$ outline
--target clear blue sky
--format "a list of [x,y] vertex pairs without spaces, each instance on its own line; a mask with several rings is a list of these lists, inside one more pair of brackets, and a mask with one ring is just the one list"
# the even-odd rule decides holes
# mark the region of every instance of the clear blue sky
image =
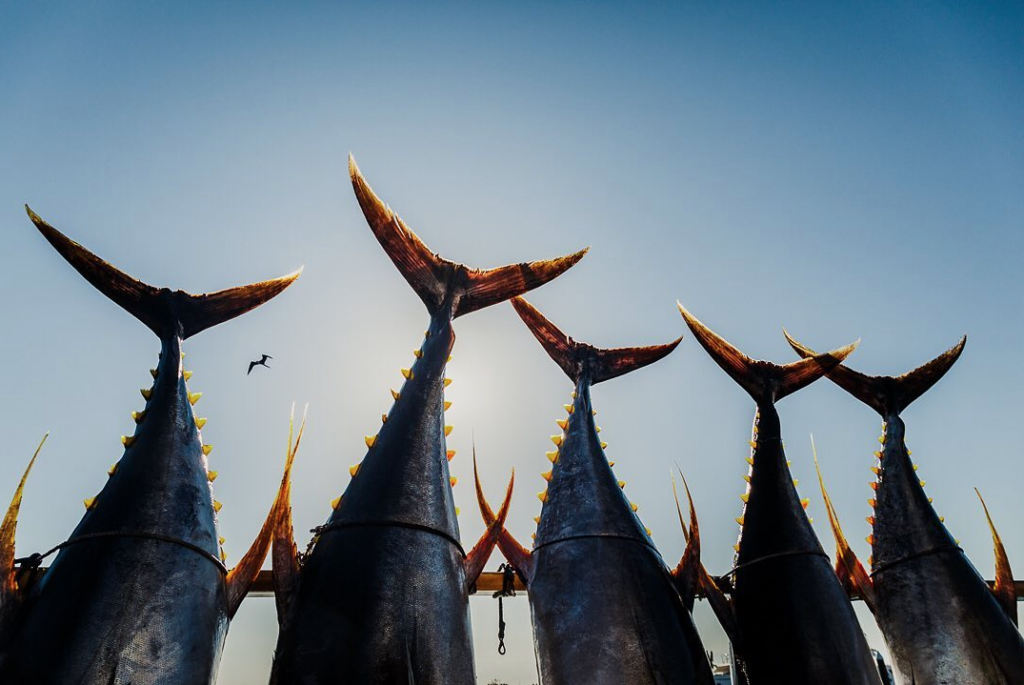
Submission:
[[[529,298],[571,335],[602,346],[666,342],[684,332],[675,299],[751,356],[789,361],[781,326],[814,347],[864,340],[850,365],[869,373],[901,373],[970,335],[964,356],[946,379],[905,413],[909,441],[937,508],[983,574],[992,574],[991,544],[972,485],[984,492],[1020,576],[1024,567],[1019,443],[1024,231],[1024,13],[1008,4],[862,3],[849,10],[810,4],[742,5],[507,3],[261,6],[251,3],[4,3],[0,5],[0,209],[4,382],[0,403],[0,496],[6,498],[43,431],[53,432],[27,490],[18,537],[22,553],[48,548],[65,538],[105,479],[159,350],[153,334],[82,281],[38,236],[21,209],[25,202],[69,235],[146,282],[201,292],[307,268],[297,285],[263,309],[193,338],[185,345],[210,443],[229,559],[237,560],[260,527],[280,475],[290,403],[310,403],[309,429],[295,471],[294,503],[301,546],[343,488],[412,356],[428,315],[368,232],[347,181],[346,155],[353,151],[370,183],[432,247],[447,257],[479,267],[552,256],[592,245],[582,264]],[[731,566],[752,404],[689,337],[666,362],[595,388],[594,399],[617,472],[670,565],[683,551],[667,476],[674,462],[686,470],[701,518],[706,564],[720,574]],[[475,432],[487,489],[496,500],[512,465],[519,471],[509,528],[523,540],[533,531],[546,449],[571,386],[505,304],[458,320],[450,414],[463,536],[468,543],[482,531],[471,497],[470,440]],[[825,381],[784,400],[779,407],[796,476],[826,548],[832,546],[810,459],[808,435],[813,431],[838,510],[856,551],[867,558],[868,481],[879,420],[869,409]],[[472,601],[479,677],[530,683],[535,677],[526,598],[511,601],[509,655],[495,655],[496,608],[490,598]],[[265,679],[277,630],[270,599],[246,601],[229,634],[219,682],[236,685]],[[724,651],[725,638],[702,604],[696,614],[707,648]],[[275,357],[273,370],[245,376],[247,362],[265,352]],[[871,643],[881,645],[877,629],[864,623]]]

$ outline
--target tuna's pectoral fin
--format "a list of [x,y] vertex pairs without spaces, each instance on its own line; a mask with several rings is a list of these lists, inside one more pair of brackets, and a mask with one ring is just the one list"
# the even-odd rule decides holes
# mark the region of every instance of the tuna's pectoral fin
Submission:
[[[290,473],[286,473],[283,483],[283,490],[279,495],[281,506],[274,530],[271,554],[272,562],[272,585],[274,589],[276,608],[279,625],[283,624],[297,585],[300,571],[299,554],[295,543],[290,498],[291,483]],[[292,447],[294,428],[294,405],[289,427],[288,450],[290,455],[297,450],[298,442]],[[299,439],[305,423],[304,413]]]
[[[480,539],[467,555],[465,562],[465,572],[467,585],[472,591],[503,531],[505,522],[509,511],[514,484],[514,469],[513,469],[504,499],[496,517],[487,527]],[[474,469],[476,468],[474,453]]]
[[841,584],[848,593],[855,593],[863,599],[867,607],[874,613],[876,600],[872,579],[851,548],[842,531],[838,517],[825,487],[812,435],[811,440],[812,452],[828,518],[836,541],[836,572]]
[[588,344],[578,342],[564,333],[527,301],[521,297],[512,298],[512,305],[529,329],[549,355],[575,383],[585,371],[589,371],[591,383],[595,384],[630,372],[660,360],[673,351],[681,341],[681,337],[668,344],[652,346],[609,349],[596,348]]
[[687,544],[683,555],[677,567],[671,572],[676,588],[688,610],[692,612],[696,595],[700,584],[702,564],[700,558],[700,541],[699,528],[693,502],[685,478],[680,474],[684,484],[689,504],[690,526],[688,533],[684,523],[673,473],[672,480],[673,494],[680,521]]
[[[506,559],[515,569],[523,583],[528,585],[532,577],[533,571],[533,560],[530,552],[523,547],[502,524],[497,539],[497,545]],[[490,531],[498,520],[484,495],[478,473],[474,446],[473,453],[475,485],[478,504],[484,521]],[[512,484],[510,481],[509,490],[506,496],[506,504],[510,498]]]
[[40,232],[50,243],[88,282],[113,301],[137,318],[159,336],[179,335],[183,339],[254,309],[279,294],[300,276],[302,269],[280,278],[224,290],[198,295],[151,286],[126,274],[69,238],[43,220],[26,205],[27,213]]
[[[942,378],[960,356],[966,343],[966,334],[957,344],[931,361],[907,373],[897,377],[881,376],[869,376],[842,365],[832,368],[827,374],[830,379],[855,397],[874,409],[884,417],[890,413],[898,414]],[[798,342],[783,329],[784,334],[791,347],[803,358],[813,357],[817,353]]]
[[[286,516],[290,517],[290,472],[300,444],[305,425],[304,416],[293,446],[292,442],[292,431],[290,425],[288,450],[284,472],[278,492],[270,511],[257,537],[237,565],[227,575],[227,612],[229,618],[233,616],[256,579],[270,549],[272,542],[279,527],[281,518]],[[276,595],[278,569],[274,568]]]
[[790,364],[778,365],[765,361],[751,359],[707,327],[677,302],[681,314],[696,338],[718,365],[749,393],[756,402],[768,401],[774,402],[810,384],[840,364],[858,345],[859,341],[827,353],[812,356]]
[[24,488],[32,468],[49,434],[48,432],[42,439],[35,451],[20,481],[8,510],[0,527],[0,637],[5,633],[9,622],[15,613],[22,598],[14,565],[15,553],[15,539],[18,516],[23,497]]
[[992,590],[997,600],[1014,624],[1018,625],[1017,598],[1014,578],[1004,546],[992,520],[986,505],[979,491],[974,488],[982,504],[993,539],[995,558],[995,583]]
[[447,260],[432,252],[420,238],[377,196],[364,179],[353,157],[349,156],[349,170],[356,198],[373,233],[403,276],[420,297],[432,315],[450,298],[453,306],[452,318],[498,303],[535,288],[553,279],[577,263],[590,248],[560,258],[509,265],[487,270],[471,269],[461,264]]

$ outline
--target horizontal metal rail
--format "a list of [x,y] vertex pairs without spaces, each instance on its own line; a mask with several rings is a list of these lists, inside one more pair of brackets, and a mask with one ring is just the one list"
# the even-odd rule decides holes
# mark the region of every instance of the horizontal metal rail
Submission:
[[[499,572],[483,572],[477,581],[476,586],[476,596],[489,597],[492,593],[502,591],[503,574]],[[261,570],[254,584],[249,592],[249,596],[260,597],[273,597],[272,572],[268,570]],[[731,580],[727,577],[716,577],[715,580],[727,595],[731,590]],[[1016,595],[1018,600],[1024,599],[1024,580],[1015,580]],[[515,589],[517,593],[526,593],[526,588],[517,576],[515,582]],[[40,567],[36,572],[37,578],[46,571],[46,567]],[[991,588],[995,581],[986,581]],[[860,599],[855,594],[851,599]]]

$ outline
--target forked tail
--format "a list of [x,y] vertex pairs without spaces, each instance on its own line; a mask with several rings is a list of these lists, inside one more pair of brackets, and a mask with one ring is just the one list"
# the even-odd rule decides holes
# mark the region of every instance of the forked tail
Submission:
[[540,286],[560,275],[578,262],[590,248],[560,258],[509,265],[491,269],[472,269],[462,264],[445,259],[430,250],[423,242],[373,191],[362,176],[354,158],[349,156],[349,170],[356,198],[374,235],[403,276],[433,314],[450,301],[452,318],[504,301]]
[[699,342],[719,366],[750,394],[757,403],[765,401],[773,403],[808,385],[838,366],[858,345],[859,341],[823,354],[816,354],[791,364],[779,365],[765,361],[751,359],[707,327],[677,302],[680,313]]
[[673,351],[681,341],[681,337],[670,343],[662,345],[611,349],[601,349],[575,340],[564,333],[521,296],[512,300],[513,306],[526,325],[549,355],[575,383],[586,373],[594,384],[625,374],[660,360]]
[[[897,377],[885,376],[869,376],[842,365],[833,367],[827,374],[830,379],[855,397],[871,407],[884,417],[893,414],[898,414],[942,378],[960,356],[966,343],[966,334],[957,344],[931,361],[907,373]],[[818,354],[791,337],[784,329],[784,333],[788,342],[799,355],[806,359]]]
[[39,217],[26,204],[26,211],[37,228],[53,247],[93,286],[117,304],[137,318],[161,338],[177,335],[183,339],[254,309],[279,294],[300,276],[302,269],[280,278],[204,294],[194,295],[186,292],[153,287],[126,274],[64,235]]

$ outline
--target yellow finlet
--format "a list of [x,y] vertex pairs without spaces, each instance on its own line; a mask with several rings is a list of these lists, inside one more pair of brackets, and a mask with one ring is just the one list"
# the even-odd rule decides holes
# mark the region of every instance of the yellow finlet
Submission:
[[932,504],[933,502],[933,498],[929,497],[927,501],[928,501],[929,504]]
[[592,410],[592,415],[594,416],[598,415],[597,414],[596,410]]
[[652,537],[652,532],[650,528],[645,527],[645,531],[648,537]]
[[876,500],[872,498],[867,500],[869,505],[873,508],[877,507],[877,502]]
[[400,398],[400,393],[394,390],[395,389],[390,389],[390,391],[393,397],[393,400],[398,401]]
[[207,418],[195,418],[194,420],[197,428],[200,429],[204,428],[207,422]]
[[749,499],[749,495],[748,493],[744,493],[740,495],[740,498],[743,503],[747,503]]
[[447,450],[446,453],[447,459],[449,462],[454,458],[456,454],[456,450],[451,449],[453,450]]
[[882,457],[883,456],[881,451],[876,451],[872,453],[874,454],[874,456],[880,460]]
[[734,545],[733,548],[736,553],[739,553],[740,549],[740,545],[738,543]]
[[741,526],[743,526],[745,520],[743,516],[735,518],[736,523],[740,525]]
[[183,372],[183,376],[185,381],[189,381],[193,374],[193,371],[187,370]]
[[748,456],[747,458],[746,456],[746,462],[749,464],[747,465],[753,466],[754,461],[753,458]]
[[222,563],[225,563],[227,559],[227,555],[225,549],[224,551],[223,546],[220,550],[220,559]]
[[546,503],[547,497],[547,490],[536,493],[538,498],[542,503]]
[[207,456],[212,452],[213,446],[212,444],[203,444],[202,447],[202,451],[205,456]]
[[809,498],[805,498],[800,500],[800,503],[803,509],[807,509],[810,503],[810,499]]
[[188,400],[193,407],[199,400],[203,394],[202,392],[198,392],[194,393],[188,393]]
[[869,485],[872,489],[877,491],[879,484],[877,481],[871,481],[870,483],[869,481]]
[[136,424],[141,424],[145,417],[146,413],[145,411],[137,412],[132,410],[131,415]]
[[459,516],[461,512],[460,508],[459,507],[455,507],[455,512],[456,516]]
[[152,395],[152,388],[144,389],[140,389],[140,392],[146,401],[149,401]]
[[226,540],[225,539],[223,536],[219,536],[218,539],[219,544],[222,545],[224,544]]
[[443,385],[444,383],[444,387],[448,387],[452,382],[452,379],[448,378],[444,378]]
[[551,441],[557,446],[561,446],[563,438],[562,435],[553,435],[551,436],[550,437]]
[[601,431],[601,427],[599,426],[595,426],[596,433],[600,433]]
[[753,440],[749,440],[751,441],[748,441],[749,446],[753,449],[757,449],[757,442]]
[[542,517],[538,516],[535,516],[534,519],[535,523],[539,525],[540,519]]
[[922,480],[920,480],[919,483],[922,488],[925,487],[926,483],[926,481]]
[[793,479],[793,481],[792,482],[794,487],[798,487],[799,483],[799,479]]
[[638,511],[639,507],[639,505],[635,503],[631,502],[630,501],[630,506],[632,510],[634,513]]
[[875,524],[875,517],[873,516],[867,516],[865,520],[870,524],[868,525],[874,526]]
[[444,428],[444,434],[445,436],[449,436],[453,430],[453,426],[451,425],[445,425]]
[[408,380],[412,380],[414,376],[413,371],[409,368],[401,368],[401,374]]
[[130,436],[121,435],[121,443],[126,449],[131,447],[134,443],[136,439],[134,436]]
[[114,476],[118,468],[119,462],[116,462],[109,468],[107,473],[110,477]]
[[364,436],[364,440],[367,447],[372,448],[375,444],[376,439],[378,435],[374,435],[370,436]]
[[545,455],[551,463],[556,463],[558,458],[559,453],[558,450],[553,450],[555,451],[546,452]]
[[337,497],[330,502],[332,510],[336,510],[340,504],[342,499],[342,495]]
[[418,359],[422,358],[423,354],[422,349],[417,349],[413,351],[414,356]]
[[945,519],[944,517],[940,516],[939,519],[940,522],[943,523],[944,523]]
[[624,489],[626,485],[626,481],[620,481],[622,480],[618,481],[618,486],[619,484],[620,489]]
[[603,441],[599,443],[602,449],[606,449],[608,445],[608,443]]
[[150,371],[151,375],[154,380],[157,378],[158,372],[156,368],[152,368],[148,371]]
[[749,484],[751,482],[751,478],[749,474],[744,474],[743,477],[744,481]]
[[574,410],[574,409],[573,405],[569,404],[564,404],[563,406],[565,410],[566,410],[568,414],[572,414]]
[[458,480],[458,478],[454,476],[451,476],[449,480],[450,482],[450,486],[453,487],[457,484]]
[[874,543],[873,535],[868,535],[865,539],[868,544],[873,545]]
[[213,508],[215,512],[219,513],[222,507],[222,503],[214,499],[213,504]]
[[360,464],[355,464],[349,468],[349,472],[351,477],[355,477],[357,474],[359,470],[360,466]]
[[907,455],[908,457],[912,455],[912,451],[909,449],[907,449]]
[[574,399],[576,399],[577,395],[576,391],[572,391],[571,393],[571,397]]
[[615,462],[613,461],[608,461],[609,467],[613,467],[615,466]]
[[444,411],[445,411],[449,410],[452,405],[452,401],[444,401]]
[[885,441],[885,437],[884,434],[878,437],[878,441],[879,443],[884,445]]
[[207,474],[209,483],[210,482],[214,482],[218,476],[220,472],[213,470],[209,470]]
[[550,482],[550,481],[552,477],[552,471],[548,470],[550,471],[542,472],[541,474],[542,478],[546,479],[545,480]]
[[918,471],[919,467],[917,464],[912,464],[912,467],[914,471]]
[[564,430],[566,430],[568,425],[568,420],[566,419],[559,419],[555,421],[558,426]]
[[878,467],[873,466],[869,469],[876,475],[880,475],[880,468]]

